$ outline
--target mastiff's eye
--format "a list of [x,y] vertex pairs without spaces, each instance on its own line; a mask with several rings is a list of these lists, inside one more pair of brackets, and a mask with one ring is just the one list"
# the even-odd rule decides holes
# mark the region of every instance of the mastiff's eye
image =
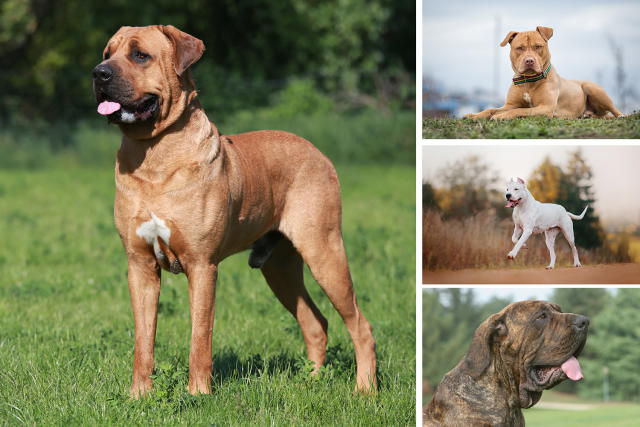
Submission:
[[538,317],[538,320],[543,320],[547,319],[548,315],[546,312],[541,313]]
[[134,50],[131,54],[132,58],[137,62],[142,63],[147,61],[150,57],[150,55],[145,53],[138,50]]
[[110,57],[110,53],[108,50],[104,55],[104,60],[108,60]]

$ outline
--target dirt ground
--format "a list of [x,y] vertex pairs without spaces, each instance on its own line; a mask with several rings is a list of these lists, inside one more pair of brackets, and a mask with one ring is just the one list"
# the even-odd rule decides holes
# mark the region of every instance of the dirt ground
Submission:
[[636,284],[640,283],[640,263],[628,263],[626,264],[612,264],[589,266],[585,266],[581,268],[569,267],[557,268],[553,270],[547,270],[543,268],[511,269],[489,270],[471,269],[443,271],[423,271],[423,284],[466,284],[470,283],[477,284]]

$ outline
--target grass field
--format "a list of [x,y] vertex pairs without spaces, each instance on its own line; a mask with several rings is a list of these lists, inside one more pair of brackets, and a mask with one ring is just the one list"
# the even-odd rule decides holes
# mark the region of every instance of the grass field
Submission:
[[640,138],[640,112],[618,119],[570,119],[548,118],[522,118],[501,121],[439,118],[423,118],[423,139],[452,139],[467,138],[504,139],[523,138],[527,139],[574,138],[595,138],[599,139],[622,138]]
[[247,268],[247,251],[227,259],[220,266],[213,337],[213,395],[193,397],[186,393],[190,328],[186,278],[163,273],[156,346],[155,391],[144,401],[131,401],[128,397],[132,365],[133,323],[127,286],[126,261],[112,218],[114,188],[112,168],[70,167],[0,170],[0,420],[0,424],[86,425],[127,424],[298,425],[415,425],[415,169],[410,166],[337,166],[343,189],[344,237],[360,306],[373,327],[377,343],[379,394],[371,396],[354,395],[355,373],[353,348],[341,319],[307,271],[306,280],[310,292],[329,322],[328,366],[311,379],[303,340],[296,322],[276,300],[258,271]]
[[556,426],[569,427],[608,427],[612,426],[627,427],[637,426],[640,418],[640,404],[610,402],[606,403],[583,400],[573,396],[548,391],[543,393],[541,401],[535,407],[524,411],[527,427],[552,427]]

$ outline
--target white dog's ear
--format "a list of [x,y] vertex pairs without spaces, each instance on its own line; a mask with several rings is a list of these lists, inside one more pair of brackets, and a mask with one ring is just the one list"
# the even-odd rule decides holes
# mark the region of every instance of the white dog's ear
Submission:
[[525,184],[525,181],[522,179],[518,177],[518,179],[517,177],[519,183],[524,184]]

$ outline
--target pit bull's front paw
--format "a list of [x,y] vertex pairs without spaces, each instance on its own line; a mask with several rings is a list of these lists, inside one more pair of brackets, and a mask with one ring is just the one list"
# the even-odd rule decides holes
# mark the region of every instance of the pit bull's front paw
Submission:
[[549,265],[544,268],[547,270],[553,270],[554,268],[554,266],[550,265]]
[[577,262],[579,263],[574,264],[574,267],[582,267],[581,263]]
[[508,253],[507,258],[508,259],[515,259],[515,258],[517,254],[516,252],[512,251]]

